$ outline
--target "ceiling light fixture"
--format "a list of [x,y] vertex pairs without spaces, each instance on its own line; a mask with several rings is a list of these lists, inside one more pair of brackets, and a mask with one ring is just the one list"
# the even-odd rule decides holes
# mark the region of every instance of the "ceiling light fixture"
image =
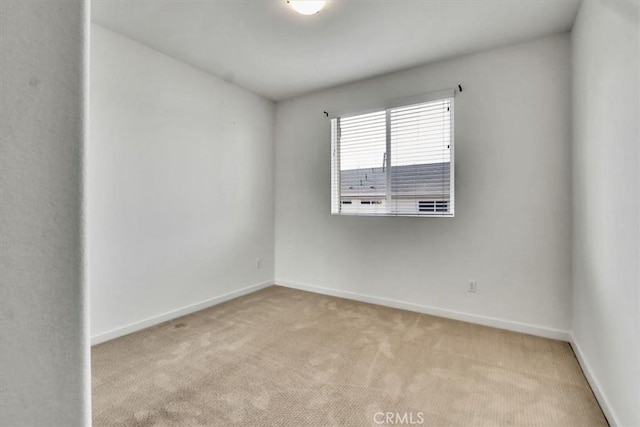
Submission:
[[312,15],[317,13],[324,8],[327,0],[287,0],[287,3],[297,12],[304,15]]

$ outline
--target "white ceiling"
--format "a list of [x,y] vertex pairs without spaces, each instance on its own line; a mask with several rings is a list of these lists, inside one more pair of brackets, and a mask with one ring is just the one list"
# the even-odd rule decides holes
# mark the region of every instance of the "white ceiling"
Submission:
[[580,0],[330,0],[325,9],[316,15],[304,16],[293,12],[284,0],[92,0],[92,18],[95,22],[158,50],[273,100],[280,100],[307,92],[390,72],[433,61],[569,30],[575,18]]

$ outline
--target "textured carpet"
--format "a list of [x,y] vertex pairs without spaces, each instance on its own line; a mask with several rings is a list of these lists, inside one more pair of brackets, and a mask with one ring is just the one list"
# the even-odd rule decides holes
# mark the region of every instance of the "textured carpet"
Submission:
[[554,426],[607,425],[568,343],[405,311],[273,286],[262,291],[93,347],[93,426],[374,426],[379,425],[478,426],[529,425]]

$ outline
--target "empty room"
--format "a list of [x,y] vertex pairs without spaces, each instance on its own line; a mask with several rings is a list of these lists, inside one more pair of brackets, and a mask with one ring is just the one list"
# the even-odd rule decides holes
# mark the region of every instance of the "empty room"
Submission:
[[4,427],[145,426],[640,426],[640,1],[625,0],[0,0],[1,129],[0,304],[0,425]]

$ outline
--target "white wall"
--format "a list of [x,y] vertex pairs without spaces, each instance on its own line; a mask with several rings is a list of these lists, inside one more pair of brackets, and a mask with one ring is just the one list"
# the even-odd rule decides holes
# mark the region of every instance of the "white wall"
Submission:
[[[438,308],[435,312],[485,322],[480,316],[534,325],[526,331],[559,336],[569,329],[570,279],[570,43],[566,33],[354,83],[278,103],[276,121],[276,283],[321,287]],[[461,82],[464,91],[456,97],[456,218],[339,217],[330,215],[330,125],[322,111],[357,109],[385,101],[453,87]],[[466,291],[467,279],[478,279],[478,292],[472,295]],[[474,316],[460,316],[442,310],[452,310]]]
[[572,35],[574,133],[573,156],[573,310],[572,331],[574,344],[611,423],[615,425],[640,426],[640,211],[639,207],[640,191],[640,137],[638,125],[640,118],[640,57],[639,4],[614,2],[587,1],[582,4]]
[[0,423],[3,427],[72,426],[90,425],[90,380],[86,305],[83,279],[82,230],[82,180],[86,84],[86,65],[88,26],[87,5],[81,0],[57,2],[2,0],[0,4],[0,120],[2,124],[0,132],[0,368]]
[[[91,60],[91,115],[88,157],[88,216],[89,276],[91,300],[91,334],[99,341],[150,324],[144,320],[159,316],[264,282],[272,282],[274,257],[273,158],[274,106],[271,102],[92,23]],[[262,258],[262,269],[256,269],[257,257]]]

